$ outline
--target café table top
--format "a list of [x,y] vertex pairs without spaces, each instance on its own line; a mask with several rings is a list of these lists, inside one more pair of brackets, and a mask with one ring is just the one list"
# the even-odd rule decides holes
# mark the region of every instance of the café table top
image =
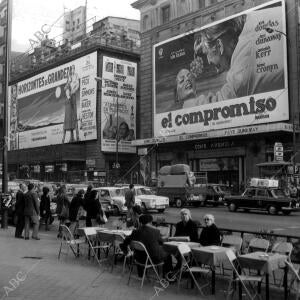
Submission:
[[269,274],[273,271],[280,268],[284,268],[286,264],[285,263],[287,256],[282,254],[276,253],[267,253],[259,251],[255,252],[254,252],[241,255],[238,257],[239,264],[240,264],[242,268],[248,268],[256,270],[259,270]]
[[164,245],[168,246],[172,246],[177,247],[181,244],[185,244],[189,246],[191,248],[195,247],[199,247],[200,245],[200,243],[192,242],[175,241],[174,241],[166,241],[168,242],[164,242]]
[[193,255],[197,262],[200,262],[204,264],[212,266],[216,266],[223,262],[228,260],[227,255],[226,256],[227,251],[233,251],[229,248],[218,246],[199,246],[201,247],[196,247],[192,248],[192,251]]

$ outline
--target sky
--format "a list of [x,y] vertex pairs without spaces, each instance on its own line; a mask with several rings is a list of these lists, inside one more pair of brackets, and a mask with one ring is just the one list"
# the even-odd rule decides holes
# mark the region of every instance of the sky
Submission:
[[59,37],[62,33],[63,12],[77,8],[79,6],[84,6],[86,1],[87,1],[87,15],[88,25],[92,24],[94,20],[97,21],[108,16],[114,16],[135,19],[140,19],[140,15],[139,11],[131,7],[131,3],[135,2],[135,0],[53,0],[48,1],[44,0],[13,0],[12,17],[12,51],[24,52],[28,51],[31,47],[30,39],[37,40],[34,34],[38,31],[41,31],[41,28],[44,24],[53,25],[51,31],[48,36],[50,38]]

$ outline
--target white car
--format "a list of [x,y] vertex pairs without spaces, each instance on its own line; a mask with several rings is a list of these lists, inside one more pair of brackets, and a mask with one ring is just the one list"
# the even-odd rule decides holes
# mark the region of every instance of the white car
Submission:
[[143,211],[152,210],[157,210],[159,213],[163,213],[166,208],[169,207],[169,198],[164,196],[157,196],[150,187],[135,185],[134,187],[136,196],[135,197],[135,201],[140,200],[141,202],[141,206]]
[[[122,214],[127,213],[127,208],[125,205],[125,195],[126,189],[122,187],[101,187],[97,188],[94,188],[94,190],[97,190],[99,194],[99,198],[100,202],[101,202],[105,200],[109,200],[111,205],[115,212],[115,214]],[[136,199],[135,204],[141,206],[141,201],[138,199]]]

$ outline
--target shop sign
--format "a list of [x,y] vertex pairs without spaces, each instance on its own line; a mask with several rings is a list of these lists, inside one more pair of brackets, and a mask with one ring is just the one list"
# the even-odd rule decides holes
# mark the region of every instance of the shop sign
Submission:
[[53,173],[54,171],[54,165],[45,165],[45,172],[48,173]]
[[40,173],[40,165],[35,165],[33,166],[32,166],[34,174],[35,173]]
[[93,171],[95,169],[96,165],[96,160],[94,159],[87,159],[86,162],[86,166],[89,171]]
[[276,142],[274,145],[274,161],[283,161],[283,147],[282,143]]
[[106,172],[104,171],[99,171],[97,172],[99,177],[106,177]]
[[194,145],[194,149],[195,151],[200,150],[210,150],[214,149],[227,148],[236,147],[237,145],[238,144],[234,141],[218,141],[214,142],[204,142],[198,143]]
[[234,170],[238,170],[238,159],[237,159],[233,157],[229,157],[225,158],[221,158],[201,159],[200,162],[200,170],[203,171],[219,171]]

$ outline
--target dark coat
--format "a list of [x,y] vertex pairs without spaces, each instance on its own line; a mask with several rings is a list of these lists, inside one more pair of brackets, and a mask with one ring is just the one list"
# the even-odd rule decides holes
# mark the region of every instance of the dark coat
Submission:
[[61,215],[63,206],[66,206],[64,207],[69,208],[70,204],[68,197],[64,194],[58,194],[56,200],[57,205],[56,212],[58,215],[59,216]]
[[44,195],[44,193],[41,197],[40,207],[41,217],[45,217],[50,216],[51,213],[50,208],[50,196],[48,195]]
[[80,206],[84,206],[84,199],[77,195],[75,195],[72,200],[70,205],[69,212],[69,218],[71,222],[75,222],[77,220],[77,216],[78,212]]
[[84,207],[87,213],[86,219],[96,219],[98,214],[103,214],[102,208],[99,200],[98,199],[94,199],[90,197],[86,199]]
[[221,235],[219,230],[215,224],[210,225],[212,226],[204,227],[200,235],[199,243],[203,246],[217,245],[216,246],[220,245],[221,241]]
[[126,191],[125,196],[125,206],[128,208],[132,208],[134,206],[135,202],[135,195],[134,191],[133,191],[129,189],[129,190]]
[[25,199],[24,195],[26,195],[20,190],[19,190],[16,195],[15,211],[17,215],[23,215],[24,213],[25,203]]
[[175,236],[189,236],[191,242],[197,242],[199,238],[198,234],[198,230],[197,225],[195,222],[190,219],[185,223],[182,221],[176,224],[176,229]]
[[[143,225],[138,229],[133,231],[131,235],[127,237],[121,247],[123,249],[126,251],[127,247],[130,243],[133,240],[142,242],[145,246],[150,256],[153,261],[153,263],[157,263],[163,261],[168,255],[164,250],[162,246],[163,242],[161,238],[160,232],[158,229],[151,227],[147,225]],[[139,252],[141,253],[136,253],[137,260],[143,263],[146,259],[145,253]]]
[[24,196],[25,203],[24,210],[24,215],[27,216],[39,216],[40,212],[39,207],[39,202],[37,194],[34,191],[30,190],[32,191],[28,191]]

